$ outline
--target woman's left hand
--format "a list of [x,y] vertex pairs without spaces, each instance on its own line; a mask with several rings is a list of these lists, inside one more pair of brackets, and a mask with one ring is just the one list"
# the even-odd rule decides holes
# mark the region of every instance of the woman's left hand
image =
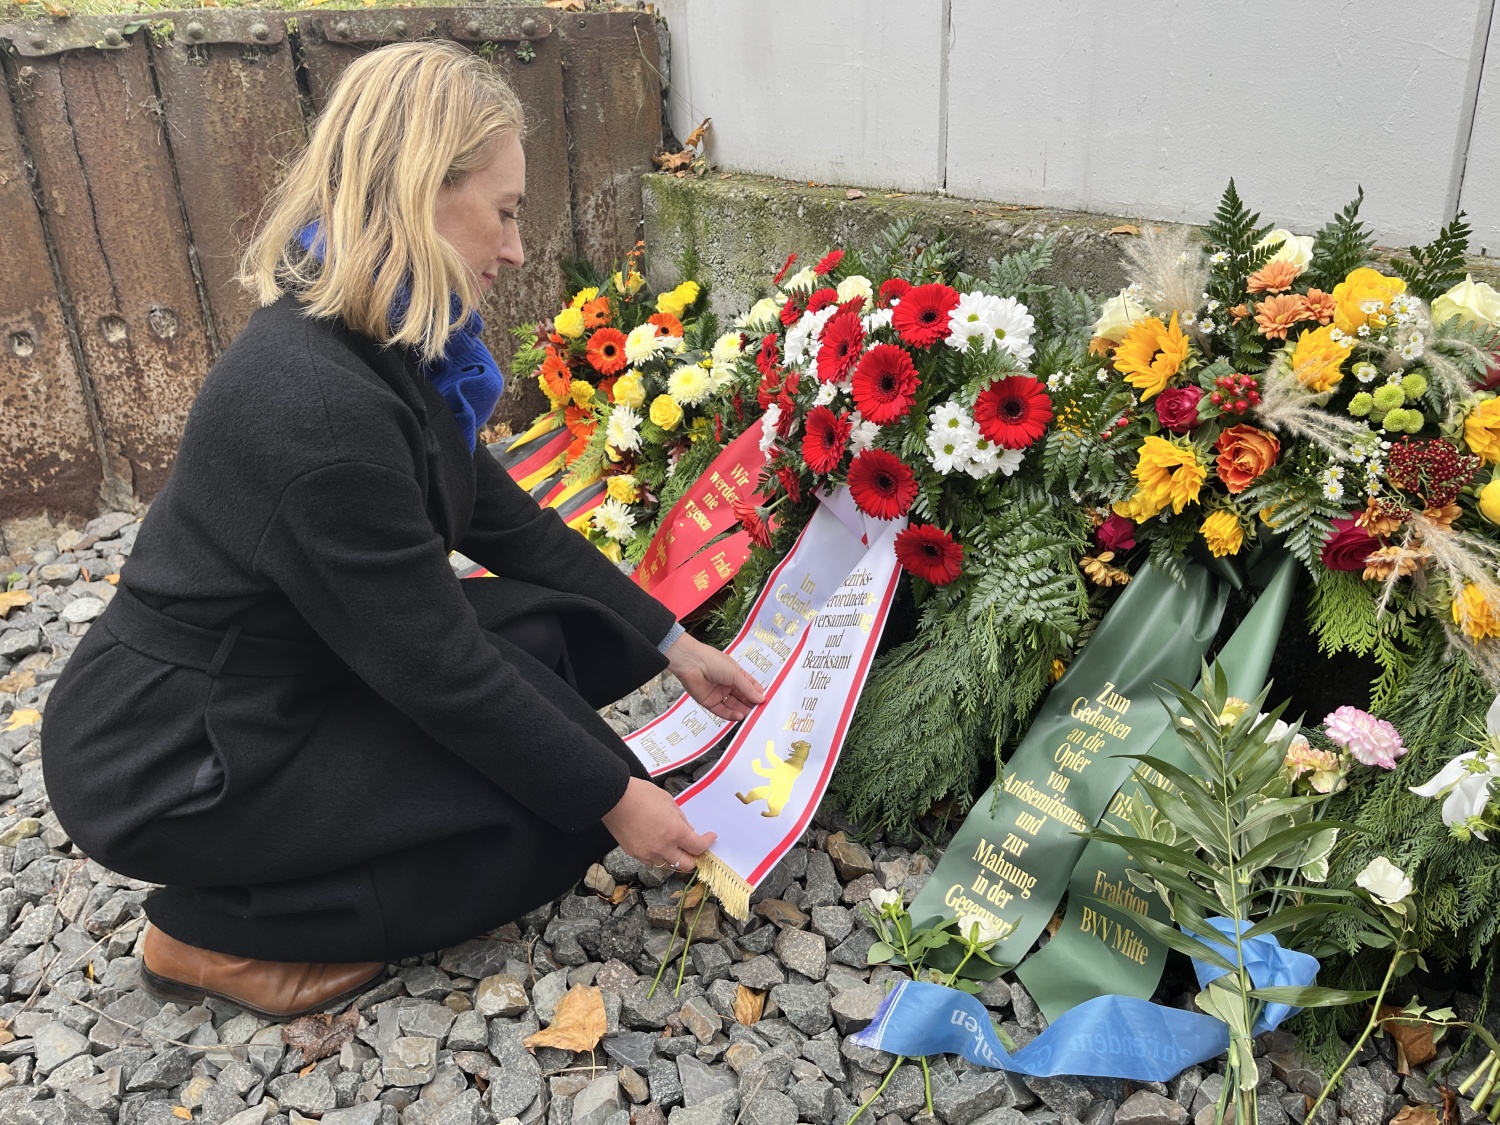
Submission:
[[669,670],[679,679],[690,696],[717,716],[731,721],[744,719],[753,707],[764,701],[764,691],[731,657],[685,633],[668,650]]

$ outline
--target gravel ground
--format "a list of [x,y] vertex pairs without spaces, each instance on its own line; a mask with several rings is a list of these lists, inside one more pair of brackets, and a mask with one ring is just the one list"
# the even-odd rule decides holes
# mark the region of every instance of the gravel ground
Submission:
[[[137,984],[142,901],[150,887],[106,871],[75,850],[47,804],[35,723],[0,733],[0,1083],[0,1125],[290,1125],[316,1119],[336,1125],[840,1125],[873,1093],[893,1058],[846,1041],[872,1017],[892,971],[864,963],[873,936],[857,908],[875,887],[900,889],[909,902],[933,869],[932,858],[879,840],[858,843],[836,809],[824,806],[804,840],[756,891],[752,921],[740,925],[709,904],[699,920],[679,991],[673,975],[651,995],[652,978],[669,948],[681,879],[665,880],[616,850],[565,898],[462,946],[403,963],[357,1001],[359,1027],[338,1053],[310,1064],[283,1040],[283,1029],[216,1000],[191,1008],[155,1002]],[[945,1057],[932,1060],[935,1118],[925,1115],[921,1071],[906,1064],[861,1121],[881,1125],[1209,1125],[1222,1076],[1194,1066],[1168,1085],[1100,1079],[1024,1079]],[[0,620],[0,730],[45,707],[46,695],[80,636],[103,610],[139,525],[131,514],[115,513],[0,560],[0,576],[15,571],[35,600]],[[1442,1107],[1443,1097],[1422,1075],[1398,1076],[1392,1044],[1384,1040],[1367,1048],[1316,1125],[1381,1125],[1407,1104]],[[1260,1125],[1302,1122],[1321,1078],[1301,1062],[1292,1036],[1279,1032],[1263,1041]],[[598,1050],[576,1054],[547,1046],[530,1053],[521,1039],[549,1023],[564,993],[577,984],[601,989],[609,1029]],[[1044,1020],[1023,988],[1000,980],[980,997],[1017,1042],[1041,1032]],[[665,709],[678,687],[668,676],[604,711],[623,733]],[[734,1020],[734,1002],[741,986],[765,995],[764,1015],[749,1027]],[[1460,993],[1455,1002],[1472,1013],[1478,1000]],[[1460,1125],[1480,1120],[1464,1107]]]

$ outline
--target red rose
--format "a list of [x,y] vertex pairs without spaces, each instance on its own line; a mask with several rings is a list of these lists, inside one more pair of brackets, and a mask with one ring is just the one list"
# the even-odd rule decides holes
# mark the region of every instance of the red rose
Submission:
[[1135,523],[1128,518],[1112,513],[1096,531],[1096,538],[1101,547],[1106,550],[1126,550],[1135,546]]
[[1357,523],[1353,515],[1346,519],[1333,520],[1334,529],[1324,543],[1321,554],[1321,560],[1324,566],[1331,570],[1352,572],[1363,571],[1369,556],[1382,545]]
[[1162,426],[1169,431],[1178,434],[1186,434],[1200,424],[1197,406],[1205,393],[1196,385],[1163,390],[1156,399],[1155,408]]

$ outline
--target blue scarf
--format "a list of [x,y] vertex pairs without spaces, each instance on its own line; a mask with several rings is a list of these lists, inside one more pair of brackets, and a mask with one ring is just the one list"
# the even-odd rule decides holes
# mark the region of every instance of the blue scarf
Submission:
[[[491,416],[504,389],[504,376],[481,337],[484,325],[480,316],[475,311],[449,336],[443,356],[423,364],[423,371],[450,409],[472,451],[476,448],[478,430]],[[298,239],[303,248],[321,262],[324,250],[317,221],[299,231]],[[403,285],[391,309],[391,321],[398,324],[404,316],[410,299],[408,286]],[[462,308],[456,293],[450,299],[451,316],[456,320]]]

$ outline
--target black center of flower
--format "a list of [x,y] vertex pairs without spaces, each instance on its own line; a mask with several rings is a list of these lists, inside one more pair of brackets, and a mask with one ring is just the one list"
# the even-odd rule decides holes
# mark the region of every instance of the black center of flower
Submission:
[[894,397],[897,390],[896,380],[894,374],[887,372],[880,375],[877,381],[877,389],[882,396],[890,397]]
[[942,553],[935,543],[928,542],[921,545],[921,551],[930,561],[935,563],[941,560]]
[[1000,411],[1007,420],[1014,421],[1020,420],[1026,413],[1025,408],[1021,400],[1014,398],[1003,400]]
[[938,312],[934,309],[923,309],[919,315],[919,319],[922,323],[927,324],[935,323],[938,318]]
[[875,475],[874,482],[877,489],[883,492],[894,492],[896,485],[896,481],[893,475],[887,472],[880,472]]

